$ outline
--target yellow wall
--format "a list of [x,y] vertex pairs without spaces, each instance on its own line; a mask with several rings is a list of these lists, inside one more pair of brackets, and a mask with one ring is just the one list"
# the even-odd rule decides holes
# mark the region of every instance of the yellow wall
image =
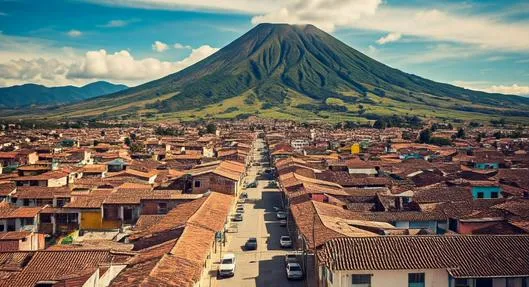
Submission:
[[83,229],[93,230],[104,229],[116,229],[120,227],[121,223],[119,220],[105,220],[102,218],[101,211],[96,211],[93,210],[89,211],[81,211],[81,223],[80,228]]
[[100,229],[102,226],[102,220],[101,211],[82,211],[81,214],[81,229]]
[[351,154],[359,154],[361,150],[360,145],[361,144],[355,143],[352,145],[351,146]]

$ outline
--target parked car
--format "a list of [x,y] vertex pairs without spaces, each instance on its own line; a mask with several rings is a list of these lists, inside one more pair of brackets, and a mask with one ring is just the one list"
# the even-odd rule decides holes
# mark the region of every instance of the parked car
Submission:
[[236,208],[236,212],[237,214],[241,214],[244,213],[244,207],[240,206]]
[[287,263],[296,263],[298,262],[297,257],[297,255],[295,254],[289,253],[291,254],[286,254],[284,260],[285,262],[285,266],[289,264]]
[[281,227],[286,227],[287,225],[287,220],[283,219],[279,221]]
[[256,188],[257,187],[257,183],[255,181],[251,183],[250,183],[245,187],[249,188]]
[[248,250],[256,250],[257,248],[257,239],[254,237],[250,237],[245,244],[245,249]]
[[227,253],[222,257],[218,271],[218,273],[219,277],[223,278],[224,277],[229,277],[234,276],[235,272],[236,263],[235,256],[233,253]]
[[280,239],[280,246],[283,248],[291,248],[293,243],[290,237],[291,236],[281,236]]
[[283,209],[281,207],[273,206],[274,211],[278,212],[279,211],[283,211]]
[[280,220],[282,219],[286,219],[287,217],[287,216],[286,212],[282,211],[278,211],[276,214],[276,218]]
[[298,263],[288,263],[286,267],[286,271],[287,279],[291,280],[292,279],[302,279],[303,277],[303,272],[300,264]]
[[240,196],[241,199],[247,199],[248,197],[248,196],[247,192],[242,192]]
[[235,221],[243,221],[243,215],[240,213],[238,213],[234,215],[232,220]]

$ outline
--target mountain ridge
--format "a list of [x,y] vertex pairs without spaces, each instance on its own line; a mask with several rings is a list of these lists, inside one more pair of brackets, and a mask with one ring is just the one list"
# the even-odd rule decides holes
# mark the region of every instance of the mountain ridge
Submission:
[[[205,110],[204,116],[221,114],[227,116],[250,112],[274,117],[285,112],[302,120],[305,115],[317,118],[369,118],[365,115],[415,115],[423,117],[452,118],[473,118],[502,117],[529,118],[529,99],[512,95],[490,94],[436,82],[392,68],[365,55],[312,25],[260,24],[212,55],[193,65],[171,75],[113,94],[94,98],[80,103],[50,110],[49,114],[64,117],[79,117],[82,111],[91,116],[104,115],[109,117],[124,115],[131,116],[152,113],[177,117],[193,112],[196,116]],[[216,110],[215,106],[225,107],[224,102],[240,96],[238,106],[228,107],[223,111]],[[110,115],[102,106],[112,110]]]
[[41,106],[48,105],[52,106],[77,102],[91,98],[117,92],[129,88],[125,85],[119,84],[114,84],[104,81],[97,81],[78,87],[72,85],[52,87],[48,87],[44,85],[29,83],[0,88],[0,108],[16,109],[34,105],[39,105]]

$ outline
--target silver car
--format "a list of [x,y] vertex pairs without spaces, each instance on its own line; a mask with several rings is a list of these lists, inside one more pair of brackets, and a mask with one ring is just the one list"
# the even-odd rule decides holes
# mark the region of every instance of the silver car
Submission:
[[286,267],[286,271],[287,279],[302,279],[303,277],[303,272],[301,267],[300,264],[296,263],[288,263]]
[[291,248],[293,244],[291,239],[290,236],[281,236],[280,239],[280,246],[283,248]]

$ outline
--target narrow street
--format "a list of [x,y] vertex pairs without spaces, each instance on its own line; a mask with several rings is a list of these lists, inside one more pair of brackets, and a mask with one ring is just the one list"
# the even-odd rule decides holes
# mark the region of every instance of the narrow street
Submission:
[[[284,255],[292,249],[281,249],[279,241],[282,235],[288,235],[286,227],[281,227],[276,217],[275,207],[281,206],[281,196],[278,189],[268,187],[270,180],[259,177],[259,173],[265,174],[265,170],[269,168],[269,164],[261,153],[264,147],[263,139],[257,139],[252,156],[255,162],[264,162],[260,165],[250,167],[247,179],[247,184],[257,180],[257,188],[247,188],[248,199],[244,205],[244,220],[238,224],[238,232],[230,234],[229,244],[225,252],[234,253],[236,257],[236,267],[235,276],[231,278],[217,279],[215,286],[305,286],[304,281],[287,281],[284,260]],[[245,251],[244,246],[249,237],[256,237],[258,242],[257,250]]]

